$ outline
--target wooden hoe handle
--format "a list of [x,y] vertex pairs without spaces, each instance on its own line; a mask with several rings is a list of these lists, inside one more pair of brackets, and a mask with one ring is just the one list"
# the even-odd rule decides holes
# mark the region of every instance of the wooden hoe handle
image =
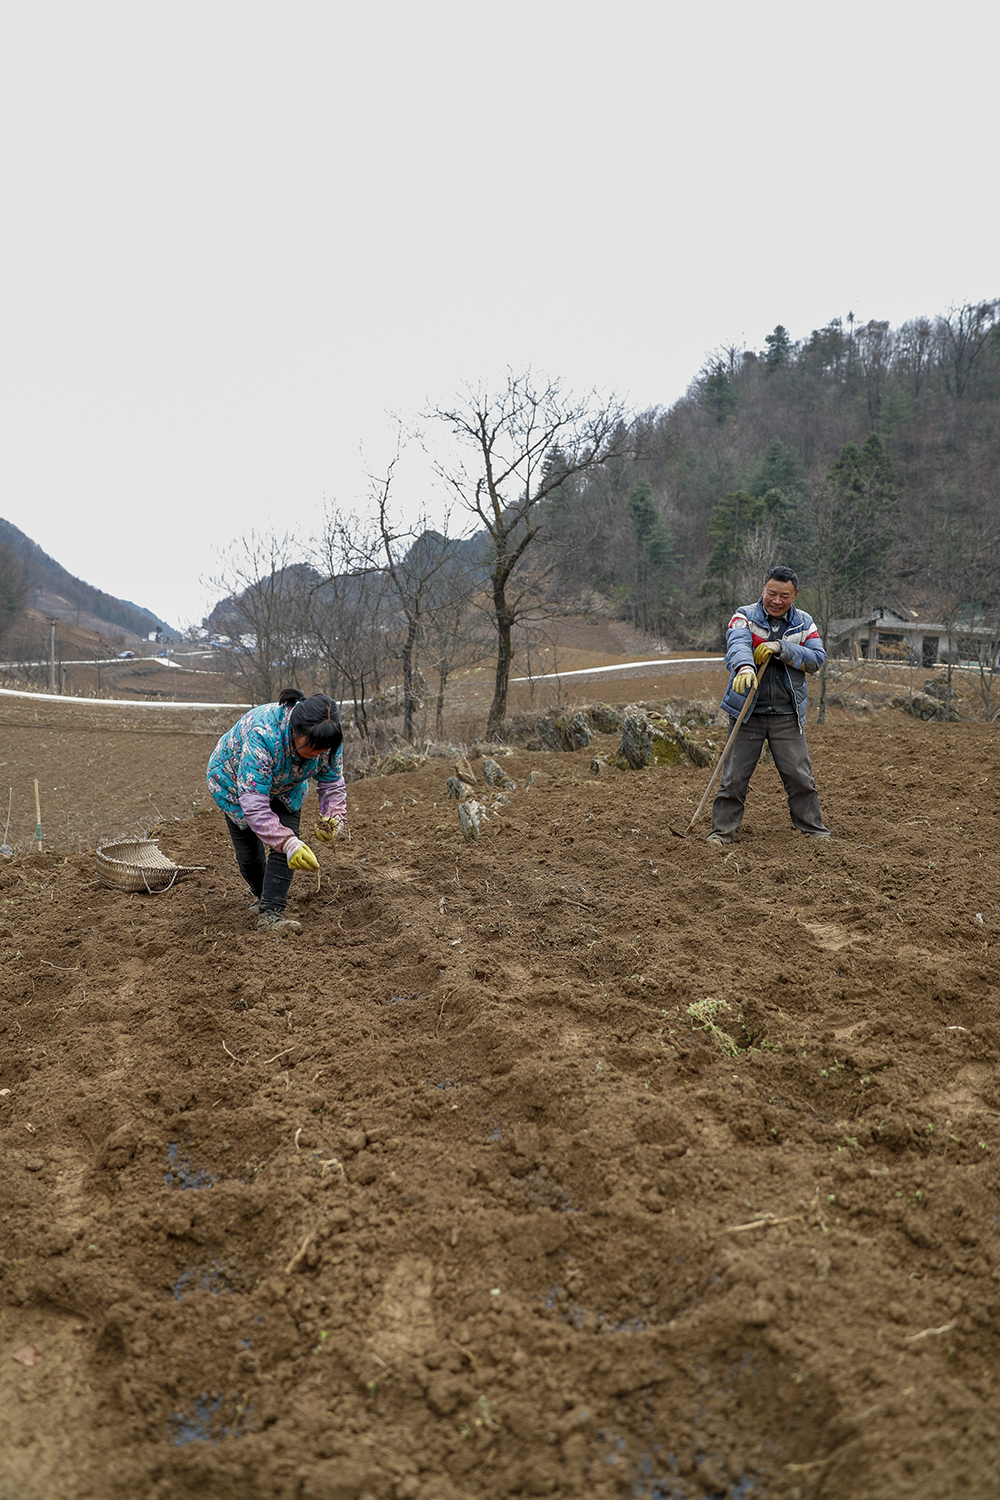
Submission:
[[760,683],[774,653],[770,653],[765,659],[757,675],[757,685],[746,695],[746,699],[715,767],[708,785],[694,814],[683,832],[686,836],[700,816],[711,793],[720,777],[735,738],[746,716],[759,689]]

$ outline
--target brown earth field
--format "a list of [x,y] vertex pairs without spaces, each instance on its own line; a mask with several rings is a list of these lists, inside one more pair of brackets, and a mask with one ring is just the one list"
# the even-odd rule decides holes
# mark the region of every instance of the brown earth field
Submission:
[[[517,789],[487,817],[479,843],[463,843],[443,753],[410,772],[349,785],[350,839],[320,850],[322,879],[296,875],[290,904],[304,931],[284,940],[256,934],[220,815],[208,806],[203,766],[225,719],[5,700],[0,708],[0,790],[11,786],[13,856],[0,861],[0,1491],[21,1500],[442,1500],[494,1496],[763,1500],[984,1500],[997,1494],[1000,1427],[1000,1157],[997,732],[980,723],[920,723],[895,710],[833,713],[808,733],[832,844],[795,835],[774,768],[757,768],[741,840],[729,851],[704,844],[707,822],[680,838],[711,773],[686,765],[592,775],[591,750],[503,756]],[[152,826],[167,856],[200,869],[160,895],[128,894],[97,883],[97,842]],[[666,697],[669,680],[622,684],[617,699]],[[45,853],[32,853],[34,777],[40,781]],[[718,674],[684,692],[715,696]]]

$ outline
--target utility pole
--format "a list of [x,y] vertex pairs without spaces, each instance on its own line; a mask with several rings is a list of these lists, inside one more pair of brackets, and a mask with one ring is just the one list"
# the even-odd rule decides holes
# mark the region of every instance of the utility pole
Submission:
[[47,617],[50,628],[49,657],[49,693],[54,696],[56,692],[55,638],[56,619],[52,617]]

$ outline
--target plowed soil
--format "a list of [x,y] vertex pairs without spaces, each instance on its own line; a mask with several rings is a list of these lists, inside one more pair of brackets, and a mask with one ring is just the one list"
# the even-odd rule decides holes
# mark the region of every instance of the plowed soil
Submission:
[[[321,852],[322,880],[296,876],[291,907],[304,932],[280,941],[256,933],[220,816],[209,808],[202,774],[222,722],[129,721],[126,711],[14,707],[0,714],[0,786],[15,785],[14,854],[0,865],[0,1493],[23,1500],[305,1500],[438,1500],[501,1496],[980,1500],[996,1496],[1000,1423],[997,733],[981,725],[918,723],[890,709],[859,719],[839,710],[808,733],[832,844],[795,835],[774,768],[758,767],[743,835],[731,851],[680,837],[710,774],[690,767],[590,774],[591,751],[504,757],[517,788],[467,845],[445,788],[449,761],[349,786],[351,838]],[[152,824],[167,856],[201,869],[161,895],[124,894],[96,882],[96,843]],[[46,852],[31,853],[33,776],[40,778]]]

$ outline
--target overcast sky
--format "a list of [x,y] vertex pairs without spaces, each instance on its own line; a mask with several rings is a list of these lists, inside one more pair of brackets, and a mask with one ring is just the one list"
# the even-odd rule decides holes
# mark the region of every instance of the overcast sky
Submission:
[[[615,390],[641,408],[675,402],[713,349],[735,341],[756,349],[779,321],[798,339],[836,315],[902,320],[998,293],[995,59],[1000,22],[993,6],[915,0],[719,0],[708,6],[685,0],[392,0],[388,3],[36,0],[7,10],[0,41],[3,225],[0,235],[0,512],[75,574],[180,626],[202,617],[219,550],[249,528],[313,531],[327,502],[354,510],[395,447],[392,412],[409,419],[462,387],[531,366],[578,389]],[[412,512],[437,505],[421,464],[402,464],[396,495]]]

